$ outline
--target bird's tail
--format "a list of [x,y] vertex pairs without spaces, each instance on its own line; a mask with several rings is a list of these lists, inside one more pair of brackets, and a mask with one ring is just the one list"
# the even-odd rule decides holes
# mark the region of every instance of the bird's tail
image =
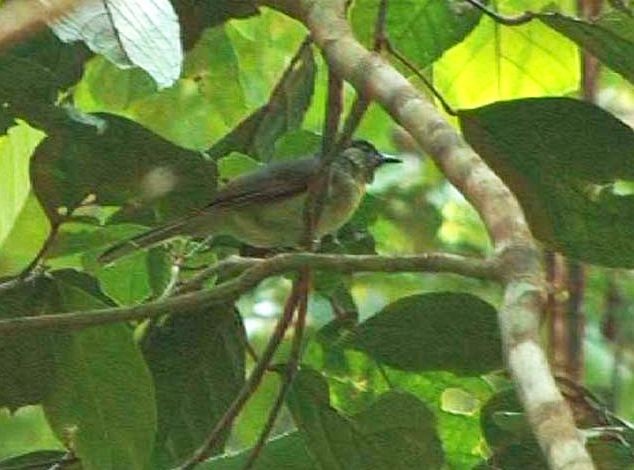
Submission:
[[99,256],[98,261],[103,264],[109,263],[123,256],[136,251],[149,248],[155,245],[184,233],[183,229],[187,220],[182,220],[174,223],[152,229],[126,240],[111,247]]

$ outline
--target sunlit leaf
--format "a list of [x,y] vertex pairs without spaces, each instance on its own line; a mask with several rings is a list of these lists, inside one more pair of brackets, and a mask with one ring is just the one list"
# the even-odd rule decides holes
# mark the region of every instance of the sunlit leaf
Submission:
[[[466,39],[446,53],[433,67],[434,84],[449,103],[455,107],[474,107],[498,100],[522,97],[565,94],[577,90],[579,83],[579,54],[576,45],[548,27],[536,21],[516,27],[511,27],[498,24],[489,18],[484,18]],[[538,11],[551,0],[514,0],[502,3],[507,8],[501,11],[511,15],[526,10]]]
[[29,165],[31,154],[45,135],[23,123],[9,129],[7,135],[0,137],[0,173],[3,179],[3,183],[0,187],[0,227],[0,252],[2,252],[2,245],[12,229],[29,196],[31,188],[29,177]]

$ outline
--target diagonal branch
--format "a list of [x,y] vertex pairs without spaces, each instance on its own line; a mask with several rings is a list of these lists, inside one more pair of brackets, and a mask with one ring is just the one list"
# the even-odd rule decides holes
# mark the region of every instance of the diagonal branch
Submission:
[[539,340],[538,329],[545,296],[545,285],[539,250],[536,246],[517,200],[505,185],[483,162],[426,97],[422,95],[397,71],[379,56],[366,50],[354,37],[346,17],[344,0],[261,0],[262,4],[276,9],[302,22],[309,30],[315,42],[322,50],[330,67],[365,96],[376,101],[403,127],[432,158],[451,182],[459,189],[478,211],[493,241],[500,261],[505,294],[499,314],[505,357],[533,430],[551,468],[558,469],[590,469],[594,467],[568,407],[557,387]]

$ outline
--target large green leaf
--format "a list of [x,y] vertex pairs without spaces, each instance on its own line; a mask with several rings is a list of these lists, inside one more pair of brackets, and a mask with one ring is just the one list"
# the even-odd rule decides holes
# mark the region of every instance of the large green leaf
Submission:
[[9,126],[14,125],[14,118],[21,118],[41,127],[49,113],[49,107],[54,103],[58,91],[60,87],[60,83],[57,77],[52,71],[36,62],[25,58],[8,55],[3,55],[0,59],[0,102],[4,103],[0,110],[0,132],[4,133]]
[[[56,366],[52,353],[55,341],[60,338],[46,333],[34,333],[10,335],[0,338],[0,407],[7,407],[11,410],[30,404],[40,403],[53,388]],[[18,284],[11,289],[4,287],[0,292],[0,318],[5,319],[51,313],[55,311],[59,305],[58,293],[54,282],[47,278],[39,277],[30,281]]]
[[[430,65],[448,49],[461,41],[477,24],[481,17],[481,11],[467,4],[451,0],[401,0],[388,3],[386,29],[393,46],[412,61],[419,69]],[[352,22],[355,33],[371,48],[380,0],[356,0],[352,12]]]
[[[562,95],[577,90],[579,85],[579,53],[574,43],[537,21],[514,27],[503,26],[488,18],[483,18],[473,32],[459,44],[444,54],[442,58],[434,63],[433,75],[434,85],[452,106],[462,108],[480,106],[497,100],[531,96]],[[552,0],[506,0],[494,2],[501,13],[511,15],[527,10],[539,11]]]
[[396,368],[410,371],[443,370],[466,375],[478,375],[502,367],[501,344],[495,308],[486,302],[470,294],[452,293],[431,293],[405,297],[387,306],[380,312],[359,325],[352,332],[348,345],[364,352],[379,361]]
[[[126,218],[138,219],[140,214],[152,207],[159,219],[167,219],[182,215],[207,203],[215,188],[215,171],[211,162],[205,161],[200,154],[175,146],[135,123],[121,117],[101,115],[80,116],[84,122],[70,116],[59,120],[56,127],[48,130],[49,136],[37,149],[32,160],[31,175],[34,190],[52,222],[58,222],[81,205],[89,196],[101,205],[125,205],[118,217],[119,220]],[[93,125],[84,121],[95,118],[99,121]]]
[[[183,460],[201,445],[207,435],[226,410],[243,385],[245,372],[244,345],[245,332],[239,317],[232,304],[203,309],[190,315],[170,317],[158,324],[151,325],[144,335],[142,342],[143,351],[155,381],[158,410],[158,431],[154,449],[153,468],[170,468]],[[213,451],[222,452],[224,442]]]
[[[321,468],[314,463],[313,459],[307,450],[302,437],[298,432],[293,432],[269,440],[260,453],[256,462],[252,468],[255,470],[318,470]],[[213,458],[197,466],[202,470],[242,470],[250,454],[251,448],[233,455]]]
[[[70,445],[86,470],[131,469],[144,470],[149,461],[156,430],[156,413],[152,380],[139,349],[134,342],[131,329],[122,324],[91,328],[74,334],[65,341],[56,341],[53,348],[53,357],[57,367],[55,385],[44,401],[44,407],[48,421],[59,438]],[[70,271],[53,273],[64,310],[90,309],[103,306],[109,300],[99,291],[96,281],[88,276]]]
[[345,416],[330,405],[327,381],[318,373],[310,369],[302,369],[295,378],[288,397],[288,402],[295,422],[304,439],[306,446],[321,468],[332,470],[343,469],[364,470],[392,468],[396,470],[418,468],[434,469],[441,468],[444,459],[441,445],[436,433],[435,417],[418,399],[409,394],[395,391],[384,394],[367,409],[353,416]]
[[630,82],[634,82],[634,17],[622,11],[614,10],[604,15],[592,22],[588,22],[556,13],[548,14],[541,14],[537,16],[542,22],[564,35],[595,56],[605,64],[620,74]]
[[620,193],[614,185],[625,180],[634,180],[634,133],[631,128],[598,107],[581,101],[563,98],[537,98],[496,103],[482,108],[460,111],[459,116],[462,129],[468,141],[509,186],[519,199],[529,221],[533,234],[552,249],[563,252],[568,256],[589,262],[612,266],[634,267],[634,195]]

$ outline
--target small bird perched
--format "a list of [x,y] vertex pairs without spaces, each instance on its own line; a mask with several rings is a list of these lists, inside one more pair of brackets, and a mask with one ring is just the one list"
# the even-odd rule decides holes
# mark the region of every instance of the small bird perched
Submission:
[[[252,246],[265,248],[295,246],[299,243],[304,232],[304,207],[310,184],[318,174],[320,166],[319,157],[313,157],[291,161],[271,164],[259,170],[236,178],[223,187],[206,207],[190,215],[160,227],[152,229],[108,249],[98,259],[103,263],[108,263],[136,250],[150,247],[177,236],[207,237],[214,235],[229,235]],[[375,170],[383,164],[401,162],[397,159],[383,156],[372,144],[363,140],[354,140],[332,163],[329,185],[315,234],[319,238],[340,228],[352,215],[360,203],[365,193],[365,186],[373,181]]]

